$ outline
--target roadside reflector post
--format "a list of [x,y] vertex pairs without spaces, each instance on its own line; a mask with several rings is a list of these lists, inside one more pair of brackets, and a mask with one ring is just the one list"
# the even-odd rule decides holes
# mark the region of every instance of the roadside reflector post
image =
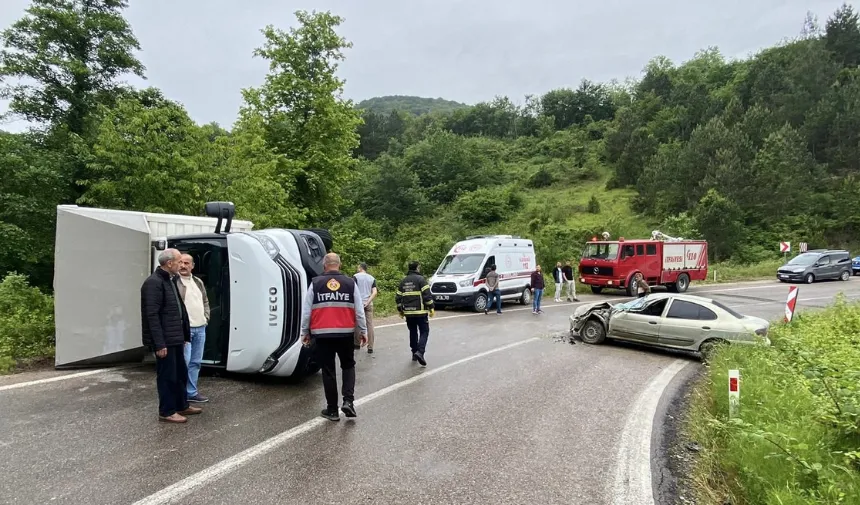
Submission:
[[796,310],[796,306],[799,289],[797,286],[790,286],[785,307],[785,312],[784,321],[789,324],[792,320]]
[[729,418],[733,418],[737,416],[739,409],[740,402],[739,395],[739,376],[740,378],[739,370],[729,370],[728,373],[729,399]]

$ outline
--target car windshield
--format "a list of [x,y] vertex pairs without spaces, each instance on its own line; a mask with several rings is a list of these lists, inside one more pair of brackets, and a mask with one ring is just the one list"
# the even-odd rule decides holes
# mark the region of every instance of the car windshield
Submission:
[[629,302],[620,303],[615,305],[615,308],[622,311],[637,310],[643,308],[646,302],[646,298],[638,298]]
[[614,259],[618,256],[619,245],[616,243],[588,243],[583,252],[582,259]]
[[457,254],[447,256],[435,273],[445,275],[468,274],[474,273],[480,268],[485,257],[483,254]]
[[737,312],[731,308],[727,306],[716,300],[711,300],[712,304],[724,310],[730,314],[738,319],[743,319],[745,316]]
[[818,259],[819,255],[811,253],[805,253],[797,256],[788,262],[788,265],[807,266],[812,264]]

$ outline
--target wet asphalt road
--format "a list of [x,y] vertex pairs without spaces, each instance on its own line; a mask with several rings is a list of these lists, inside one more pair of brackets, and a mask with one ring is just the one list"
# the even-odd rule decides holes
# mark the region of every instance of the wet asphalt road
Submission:
[[[133,503],[216,465],[277,435],[302,425],[308,429],[265,453],[253,454],[216,478],[206,480],[180,501],[195,504],[234,503],[543,503],[610,503],[620,434],[634,402],[650,380],[677,359],[696,361],[683,355],[616,344],[598,346],[570,345],[556,338],[567,330],[572,304],[558,304],[545,300],[546,313],[538,317],[518,305],[509,305],[503,316],[440,312],[432,322],[425,370],[412,363],[404,326],[378,329],[375,355],[358,354],[356,399],[380,392],[358,407],[359,417],[353,421],[306,423],[316,417],[323,404],[320,374],[297,385],[250,377],[201,377],[201,390],[214,400],[184,426],[156,423],[156,395],[153,368],[140,366],[6,390],[3,385],[63,375],[49,371],[0,379],[0,503],[71,503],[110,504]],[[694,287],[690,293],[710,295],[744,313],[771,319],[781,317],[788,286],[767,283]],[[860,280],[800,286],[799,309],[827,305],[840,290],[852,299],[860,299]],[[459,364],[460,360],[510,344],[520,344]],[[379,390],[423,374],[428,377],[384,391]],[[584,295],[583,302],[608,298]]]

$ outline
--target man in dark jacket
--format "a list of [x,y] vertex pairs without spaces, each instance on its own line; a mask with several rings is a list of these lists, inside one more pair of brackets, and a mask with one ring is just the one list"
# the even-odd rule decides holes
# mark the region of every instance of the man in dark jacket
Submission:
[[176,282],[182,254],[176,249],[167,249],[158,255],[159,266],[144,282],[141,288],[142,344],[156,354],[157,387],[159,398],[159,421],[173,423],[186,423],[186,416],[202,413],[202,409],[188,406],[186,391],[188,375],[184,357],[184,346],[190,342],[190,324],[187,312],[179,294]]
[[429,335],[429,318],[435,315],[433,298],[430,292],[430,286],[420,272],[420,264],[417,260],[409,263],[407,275],[401,282],[395,296],[396,306],[401,317],[405,317],[410,336],[410,348],[412,352],[412,360],[417,362],[422,366],[426,366],[426,361],[424,356]]
[[531,288],[533,295],[533,314],[542,314],[541,305],[541,300],[545,285],[543,276],[541,266],[537,264],[536,271],[532,272],[531,277]]
[[304,299],[301,322],[302,343],[309,347],[313,338],[315,347],[315,358],[322,368],[323,382],[327,406],[321,413],[322,417],[334,421],[339,421],[337,380],[334,357],[338,357],[342,371],[342,387],[343,405],[341,409],[347,417],[356,417],[354,402],[355,375],[354,342],[356,330],[359,334],[360,347],[367,343],[367,329],[363,304],[359,288],[354,280],[340,272],[341,261],[336,253],[328,253],[324,258],[324,273],[313,278]]

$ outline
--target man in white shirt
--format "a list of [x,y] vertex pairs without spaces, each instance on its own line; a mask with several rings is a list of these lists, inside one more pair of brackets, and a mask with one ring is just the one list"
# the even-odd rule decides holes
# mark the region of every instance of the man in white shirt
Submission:
[[[376,297],[378,293],[375,277],[367,273],[367,263],[361,263],[358,267],[358,272],[352,277],[355,281],[362,299],[366,322],[367,330],[367,351],[370,355],[374,352],[373,347],[374,341],[373,318],[373,301]],[[356,349],[360,349],[360,345],[359,341],[360,335],[358,329],[356,329],[354,345]]]
[[188,371],[187,391],[188,403],[207,403],[209,399],[199,394],[198,387],[198,382],[206,336],[206,328],[210,315],[210,308],[206,289],[201,279],[191,275],[195,264],[191,255],[183,254],[180,261],[180,281],[178,285],[180,295],[184,302],[188,313],[191,329],[191,342],[185,345],[184,353]]

